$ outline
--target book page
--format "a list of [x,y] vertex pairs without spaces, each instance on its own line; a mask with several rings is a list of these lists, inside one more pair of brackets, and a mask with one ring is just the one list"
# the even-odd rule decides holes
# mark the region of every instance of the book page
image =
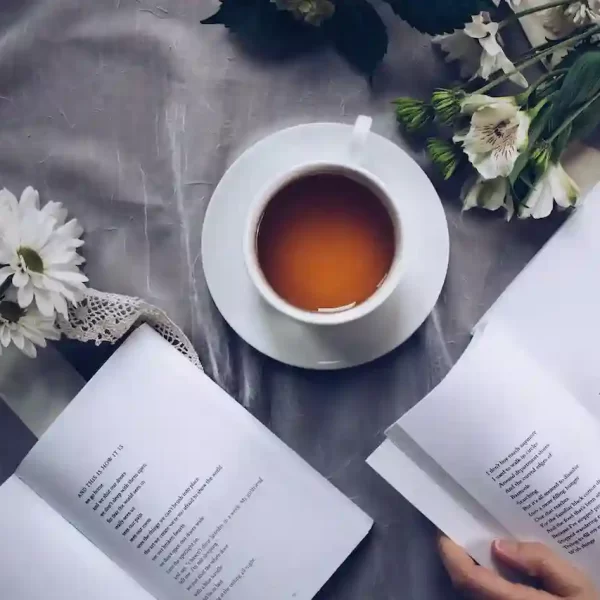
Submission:
[[21,465],[18,475],[89,537],[104,552],[125,569],[158,600],[249,600],[311,599],[371,528],[369,518],[149,327],[144,326],[133,333],[54,424]]
[[517,277],[482,319],[479,326],[488,323],[505,323],[514,333],[516,341],[545,368],[554,374],[563,384],[596,418],[600,419],[600,370],[597,366],[598,346],[600,338],[600,241],[600,184],[587,194],[584,202]]
[[427,397],[396,424],[407,434],[487,511],[516,538],[541,541],[586,569],[600,581],[594,570],[600,558],[600,429],[595,419],[547,372],[515,344],[507,331],[488,326],[475,339],[446,379]]
[[512,535],[503,527],[434,461],[399,427],[390,432],[391,437],[382,443],[367,460],[367,463],[446,535],[458,543],[480,564],[492,569],[496,568],[491,555],[491,540],[498,538],[510,539]]
[[12,476],[0,488],[0,562],[2,569],[0,580],[0,598],[7,600],[37,600],[44,598],[67,600],[104,600],[108,599],[153,600],[150,595],[17,478]]

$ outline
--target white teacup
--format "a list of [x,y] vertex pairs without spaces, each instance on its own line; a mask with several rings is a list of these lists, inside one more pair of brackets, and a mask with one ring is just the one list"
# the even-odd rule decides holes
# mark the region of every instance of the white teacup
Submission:
[[[266,185],[253,202],[249,210],[243,242],[245,262],[251,280],[263,299],[277,311],[297,321],[314,325],[337,325],[351,322],[370,314],[385,302],[399,284],[402,273],[402,248],[403,242],[401,218],[383,182],[360,166],[360,160],[372,121],[369,117],[360,116],[349,139],[347,153],[335,161],[321,162],[306,162],[285,173],[281,174]],[[368,189],[377,197],[388,212],[394,228],[395,246],[394,256],[388,273],[381,283],[368,299],[350,308],[330,309],[319,311],[304,310],[291,304],[281,297],[271,286],[264,275],[259,262],[257,248],[257,234],[261,219],[267,206],[277,193],[293,181],[307,176],[324,173],[342,175],[359,183]]]

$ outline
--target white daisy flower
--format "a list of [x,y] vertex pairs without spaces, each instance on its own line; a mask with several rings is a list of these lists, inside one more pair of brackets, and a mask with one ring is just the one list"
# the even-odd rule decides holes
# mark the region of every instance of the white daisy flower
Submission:
[[434,37],[433,41],[439,44],[442,49],[447,55],[446,59],[448,62],[459,61],[461,70],[461,77],[470,77],[476,75],[486,80],[499,71],[507,74],[512,73],[509,79],[524,88],[528,87],[528,83],[525,77],[519,72],[515,72],[515,66],[506,55],[501,45],[501,39],[498,33],[498,23],[493,22],[488,12],[482,12],[472,17],[472,22],[465,25],[463,30],[457,30],[453,33]]
[[580,195],[580,189],[559,163],[551,164],[535,185],[519,209],[519,218],[526,218],[531,217],[538,219],[547,217],[552,211],[555,201],[558,206],[565,208],[576,206]]
[[528,145],[528,132],[531,119],[527,113],[519,109],[514,98],[495,98],[479,95],[469,97],[463,101],[462,109],[463,113],[472,115],[469,130],[462,134],[458,134],[453,137],[453,141],[462,143],[464,151],[483,179],[489,180],[499,177],[506,177],[510,174],[519,155]]
[[23,308],[28,307],[34,300],[43,316],[53,317],[55,310],[67,318],[67,302],[76,303],[81,299],[87,279],[77,267],[85,261],[76,251],[83,243],[79,238],[84,231],[75,219],[66,222],[66,212],[59,203],[52,202],[39,209],[39,193],[29,186],[24,191],[19,201],[6,189],[0,191],[0,266],[0,286],[11,276],[12,284],[17,290],[17,303]]
[[475,207],[483,208],[491,211],[495,211],[502,207],[506,209],[506,220],[509,221],[514,214],[514,204],[508,180],[504,176],[489,180],[485,180],[478,176],[474,180],[468,181],[463,188],[461,195],[463,202],[463,212]]
[[46,347],[46,340],[58,340],[60,336],[55,324],[55,318],[42,315],[34,305],[26,309],[22,309],[17,302],[3,299],[0,303],[0,355],[2,351],[2,347],[7,348],[11,342],[27,356],[35,358],[37,354],[36,346]]

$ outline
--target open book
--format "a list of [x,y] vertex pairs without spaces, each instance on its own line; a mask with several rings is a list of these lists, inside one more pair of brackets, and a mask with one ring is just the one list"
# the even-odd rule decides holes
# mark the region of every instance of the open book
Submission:
[[307,600],[312,598],[372,527],[368,517],[149,327],[144,325],[129,337],[45,434],[0,491],[0,598],[27,600],[54,598],[64,600],[151,600],[219,600]]
[[600,429],[600,370],[597,364],[600,327],[600,185],[591,192],[584,206],[576,212],[531,262],[482,319],[467,350],[442,383],[386,431],[387,440],[368,459],[369,464],[433,522],[481,563],[491,567],[490,542],[498,537],[541,541],[583,568],[600,584]]

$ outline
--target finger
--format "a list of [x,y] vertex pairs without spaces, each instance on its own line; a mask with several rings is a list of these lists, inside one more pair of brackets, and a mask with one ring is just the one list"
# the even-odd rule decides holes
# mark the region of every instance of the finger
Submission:
[[479,599],[486,600],[549,600],[550,596],[544,593],[522,585],[510,583],[499,575],[484,567],[477,565],[463,549],[446,537],[442,537],[439,543],[441,557],[453,583],[457,588],[470,593]]
[[538,578],[543,583],[546,590],[560,596],[569,596],[574,595],[582,591],[588,583],[584,574],[578,569],[565,560],[559,557],[547,547],[542,544],[534,542],[521,542],[502,540],[496,540],[492,546],[494,556],[503,563],[530,576]]

